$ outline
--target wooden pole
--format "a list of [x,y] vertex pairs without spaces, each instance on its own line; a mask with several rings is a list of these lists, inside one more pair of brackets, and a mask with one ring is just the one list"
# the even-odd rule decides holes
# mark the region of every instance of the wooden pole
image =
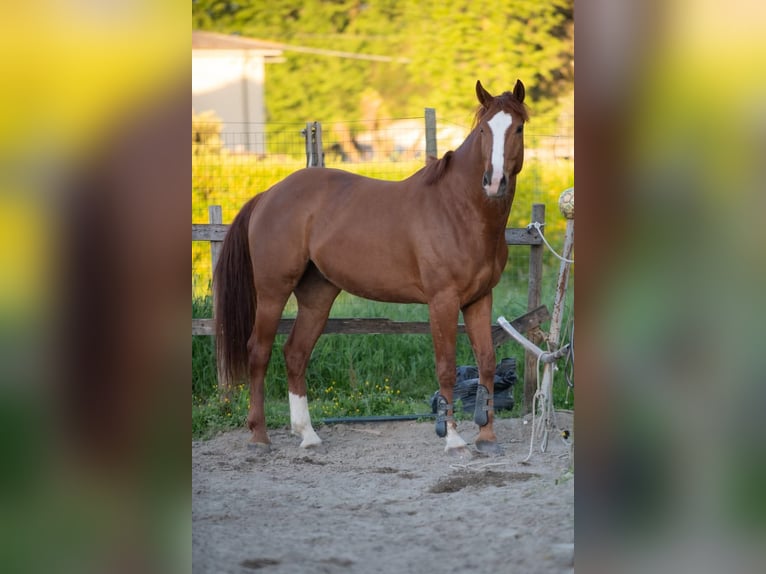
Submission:
[[[555,300],[552,315],[548,341],[550,348],[558,349],[560,332],[563,317],[563,312],[569,275],[571,264],[566,261],[561,261],[559,275],[556,288]],[[543,429],[544,434],[541,449],[544,453],[547,448],[548,434],[552,428],[553,404],[552,390],[554,374],[554,364],[546,364],[544,368],[541,387],[545,404],[543,405],[544,423]],[[574,219],[567,219],[565,239],[562,256],[566,260],[571,259],[574,243]]]
[[[210,239],[211,259],[211,271],[214,272],[222,249],[223,241]],[[208,207],[209,215],[209,224],[223,224],[222,217],[222,209],[220,205],[212,205]],[[223,364],[217,364],[217,381],[219,390],[224,391],[228,388],[227,383],[223,374]],[[215,287],[213,284],[213,303],[212,310],[214,319],[215,307]]]
[[[571,263],[565,261],[561,261],[559,274],[556,289],[554,304],[551,319],[551,325],[549,331],[549,344],[554,348],[558,347],[561,327],[563,319],[563,313],[570,270]],[[566,223],[565,238],[562,255],[564,259],[570,260],[574,245],[574,219],[567,219]]]
[[307,121],[305,129],[300,132],[304,137],[305,141],[306,167],[311,167],[313,162],[312,153],[311,123]]
[[321,132],[321,122],[306,122],[306,128],[300,132],[305,139],[307,163],[307,167],[324,167],[324,156]]
[[[214,270],[218,260],[222,246],[222,240],[218,240],[210,239],[211,259],[212,265],[210,270]],[[223,224],[222,217],[222,207],[219,205],[212,205],[208,207],[209,217],[209,224]]]
[[[544,246],[542,243],[537,245],[530,245],[528,296],[528,311],[540,306],[541,299],[542,277],[543,266],[542,261]],[[525,351],[524,383],[524,393],[522,407],[524,413],[529,413],[532,409],[534,395],[537,389],[537,356],[529,351]],[[531,222],[538,222],[543,225],[545,221],[545,204],[536,203],[532,205]],[[541,337],[530,332],[529,337],[531,342],[537,345],[541,344]]]
[[426,148],[426,163],[429,157],[437,158],[436,123],[436,113],[434,108],[425,108],[425,126]]
[[321,123],[316,120],[313,124],[313,140],[315,159],[314,167],[324,167],[325,165],[322,137],[322,132]]

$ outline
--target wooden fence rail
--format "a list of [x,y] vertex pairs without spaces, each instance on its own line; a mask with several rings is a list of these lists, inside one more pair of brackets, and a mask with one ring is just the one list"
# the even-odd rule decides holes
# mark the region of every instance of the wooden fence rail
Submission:
[[[323,334],[431,334],[429,322],[403,321],[396,321],[385,318],[329,318]],[[548,308],[543,305],[528,312],[511,322],[512,326],[521,333],[528,331],[550,319]],[[192,319],[192,336],[214,336],[214,319],[210,318]],[[501,327],[494,325],[492,329],[493,342],[496,347],[502,344],[511,338]],[[282,318],[276,334],[289,334],[295,321],[293,318]],[[458,324],[458,334],[466,333],[464,324]]]
[[[551,318],[546,307],[540,304],[540,298],[542,280],[542,240],[536,228],[507,228],[505,232],[506,243],[510,246],[526,246],[530,249],[528,287],[528,312],[510,323],[521,333],[530,331]],[[429,322],[395,321],[384,318],[330,318],[323,334],[430,334]],[[211,269],[215,268],[223,241],[229,226],[222,223],[222,213],[220,205],[209,206],[209,224],[192,224],[192,241],[210,241],[212,265]],[[531,359],[527,357],[527,364],[525,370],[525,409],[531,408],[531,398],[536,388],[536,369],[528,367]],[[198,318],[192,320],[192,336],[214,336],[214,318]],[[545,205],[535,203],[532,208],[531,222],[545,223]],[[493,343],[498,346],[511,337],[499,326],[492,326]],[[277,334],[289,334],[295,319],[286,318],[281,320]],[[458,326],[458,333],[465,333],[464,324]]]

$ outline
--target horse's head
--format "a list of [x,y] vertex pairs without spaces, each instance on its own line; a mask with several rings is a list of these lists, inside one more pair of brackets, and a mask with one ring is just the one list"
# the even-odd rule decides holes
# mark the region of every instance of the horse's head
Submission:
[[477,80],[476,93],[480,106],[476,114],[476,124],[474,129],[479,132],[482,162],[484,168],[482,182],[483,188],[488,197],[501,197],[506,194],[511,178],[520,172],[523,164],[523,132],[524,124],[528,119],[528,113],[524,104],[525,90],[523,83],[518,79],[512,92],[505,92],[498,96],[492,96]]

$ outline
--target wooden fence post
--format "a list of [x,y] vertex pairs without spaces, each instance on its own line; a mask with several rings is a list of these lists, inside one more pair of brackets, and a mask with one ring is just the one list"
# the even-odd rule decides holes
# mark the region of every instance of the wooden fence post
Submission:
[[[211,273],[215,271],[215,268],[219,258],[222,247],[222,241],[218,240],[210,239],[211,259]],[[222,224],[222,207],[219,205],[212,205],[208,207],[209,217],[209,224]],[[219,390],[224,391],[227,387],[227,382],[223,374],[223,365],[217,362],[217,381]],[[213,286],[213,306],[212,308],[213,318],[215,318],[215,289]]]
[[[542,243],[530,246],[528,299],[528,311],[537,308],[541,303],[542,274],[543,268],[542,261],[544,246]],[[523,413],[531,412],[533,404],[533,398],[537,389],[537,356],[526,350],[525,355]],[[537,203],[532,206],[531,222],[545,223],[545,205]],[[527,334],[529,340],[538,345],[541,343],[541,337],[533,331]]]
[[306,122],[306,128],[301,132],[305,139],[307,163],[307,167],[324,167],[324,156],[321,132],[321,122]]
[[426,148],[426,163],[429,157],[437,158],[436,121],[436,113],[434,108],[425,108],[425,126]]
[[325,167],[325,162],[322,139],[322,133],[321,122],[316,121],[318,122],[314,122],[314,139],[315,151],[317,158],[316,167]]
[[[222,241],[210,239],[211,259],[211,271],[214,270],[218,260],[222,246]],[[209,217],[209,224],[222,224],[222,207],[219,205],[212,205],[208,207]]]
[[313,152],[313,141],[311,135],[311,123],[307,121],[306,128],[300,132],[304,137],[305,141],[306,159],[306,167],[312,167],[314,161]]

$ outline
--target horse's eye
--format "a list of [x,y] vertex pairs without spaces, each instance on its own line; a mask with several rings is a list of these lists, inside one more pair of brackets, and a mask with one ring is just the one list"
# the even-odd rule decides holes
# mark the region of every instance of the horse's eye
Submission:
[[524,124],[522,124],[517,128],[515,133],[520,134],[518,133],[522,133],[524,128]]

